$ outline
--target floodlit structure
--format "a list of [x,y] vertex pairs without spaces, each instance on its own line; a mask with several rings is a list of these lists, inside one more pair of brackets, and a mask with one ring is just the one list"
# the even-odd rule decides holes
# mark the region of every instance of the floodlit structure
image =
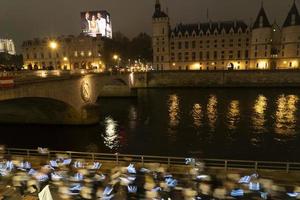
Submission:
[[209,20],[205,23],[191,24],[177,24],[173,29],[170,25],[170,19],[166,12],[162,10],[159,0],[157,0],[155,6],[155,11],[152,18],[153,32],[153,65],[155,69],[160,70],[230,70],[263,69],[291,69],[300,68],[299,64],[300,58],[300,17],[295,0],[282,26],[277,25],[275,22],[271,24],[262,5],[254,23],[250,25],[241,20],[213,22]]
[[62,36],[54,38],[43,38],[41,39],[37,38],[32,40],[24,41],[22,47],[22,51],[24,62],[25,68],[30,69],[62,69],[66,70],[81,69],[103,69],[104,65],[101,58],[101,54],[103,47],[103,41],[100,36],[95,38],[83,35],[75,36],[69,35],[71,36]]
[[15,47],[14,43],[12,39],[0,39],[0,53],[7,53],[11,55],[15,55],[16,53]]

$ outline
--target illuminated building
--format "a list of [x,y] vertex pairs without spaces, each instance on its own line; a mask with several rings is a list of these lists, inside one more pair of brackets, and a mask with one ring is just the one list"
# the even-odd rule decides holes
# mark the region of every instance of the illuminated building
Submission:
[[153,46],[153,65],[155,69],[160,70],[235,70],[258,69],[290,69],[299,68],[300,54],[300,16],[295,1],[293,4],[282,26],[277,25],[275,22],[271,25],[263,6],[261,8],[254,22],[250,25],[241,20],[213,22],[209,20],[205,23],[185,24],[178,24],[171,28],[169,16],[162,10],[159,0],[157,0],[154,14],[152,18],[153,32],[152,38]]
[[103,69],[104,65],[101,60],[101,54],[103,47],[103,42],[100,37],[94,37],[96,38],[82,35],[77,36],[62,36],[55,38],[49,38],[35,39],[23,42],[22,48],[22,52],[24,61],[25,68],[30,69],[63,69],[67,70],[80,69]]
[[7,53],[11,55],[15,55],[16,54],[15,47],[13,40],[9,39],[0,39],[0,53]]

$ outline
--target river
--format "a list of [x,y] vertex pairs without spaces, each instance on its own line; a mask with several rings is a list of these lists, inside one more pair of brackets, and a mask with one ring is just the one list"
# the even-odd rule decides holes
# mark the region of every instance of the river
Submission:
[[233,89],[186,89],[151,89],[139,90],[137,99],[100,99],[98,102],[100,106],[99,113],[101,121],[97,125],[89,126],[58,126],[26,125],[0,125],[1,137],[0,143],[5,144],[9,147],[30,148],[45,147],[56,150],[94,151],[101,152],[115,152],[137,154],[176,156],[190,156],[191,153],[196,152],[207,158],[215,158],[263,160],[300,161],[300,89],[256,89],[247,88]]

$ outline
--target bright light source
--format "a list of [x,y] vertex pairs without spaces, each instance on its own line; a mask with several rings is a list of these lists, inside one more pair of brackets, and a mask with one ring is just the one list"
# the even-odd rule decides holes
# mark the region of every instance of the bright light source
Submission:
[[68,58],[66,57],[63,58],[64,61],[68,61]]
[[49,43],[49,47],[54,50],[57,49],[58,45],[56,41],[52,41]]
[[116,60],[120,57],[119,56],[115,54],[114,56],[113,54],[113,59]]

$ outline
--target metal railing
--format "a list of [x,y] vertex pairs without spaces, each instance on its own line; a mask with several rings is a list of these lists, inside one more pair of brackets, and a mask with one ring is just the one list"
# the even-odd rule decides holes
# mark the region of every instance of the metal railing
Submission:
[[[72,159],[83,159],[93,161],[105,161],[114,163],[118,165],[122,162],[130,162],[139,163],[143,165],[149,163],[157,163],[164,164],[168,166],[182,166],[186,165],[186,158],[182,157],[169,157],[159,156],[137,155],[122,154],[98,153],[79,152],[73,151],[49,151],[45,154],[41,154],[37,149],[28,149],[8,148],[4,151],[6,155],[19,156],[29,159],[30,158],[35,158],[46,157],[49,159],[54,159],[59,154],[65,155]],[[203,161],[208,168],[215,168],[222,169],[226,171],[230,169],[246,169],[258,171],[261,170],[269,170],[291,172],[300,172],[300,163],[292,162],[282,162],[260,161],[233,160],[218,159],[204,159],[200,161]]]

